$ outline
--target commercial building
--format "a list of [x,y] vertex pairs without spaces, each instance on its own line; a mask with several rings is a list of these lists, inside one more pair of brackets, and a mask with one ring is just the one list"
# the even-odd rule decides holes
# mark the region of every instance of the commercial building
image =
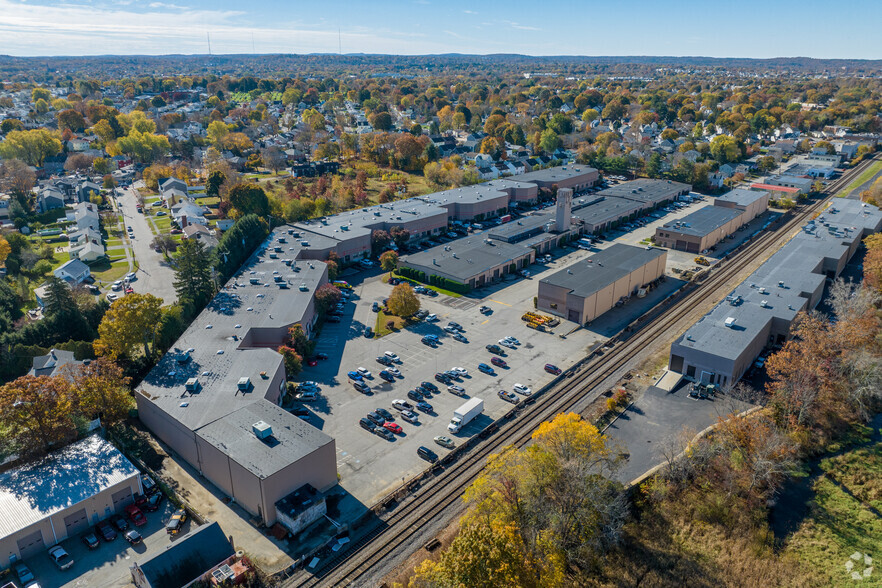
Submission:
[[642,248],[616,243],[584,260],[578,262],[539,281],[537,308],[580,324],[592,321],[664,274],[667,254],[665,250],[652,247]]
[[577,194],[582,192],[591,187],[599,180],[599,171],[586,165],[567,165],[527,172],[518,176],[518,181],[522,183],[533,183],[539,188],[551,189],[555,186],[559,188],[570,188]]
[[714,199],[714,206],[740,210],[746,212],[744,222],[749,222],[763,213],[768,209],[769,193],[761,190],[751,190],[740,188],[736,188]]
[[677,200],[681,196],[687,196],[691,190],[691,185],[668,180],[648,179],[638,179],[606,188],[596,193],[597,196],[621,198],[634,201],[642,204],[641,210],[650,210],[663,204]]
[[475,288],[496,282],[508,275],[526,267],[534,262],[536,251],[524,243],[511,243],[473,236],[457,240],[449,244],[435,247],[413,254],[402,257],[399,263],[400,267],[424,273],[427,279],[433,275]]
[[[235,551],[229,539],[216,521],[201,526],[178,539],[164,550],[150,557],[134,563],[130,568],[133,582],[137,588],[159,588],[189,586],[201,579],[206,573],[222,563],[230,562],[235,557]],[[212,586],[210,576],[208,584]]]
[[775,191],[776,187],[781,188],[791,188],[802,194],[807,194],[811,192],[814,181],[810,178],[790,175],[777,175],[769,177],[766,181],[764,185],[758,185],[764,190]]
[[139,471],[114,447],[96,434],[47,456],[35,462],[0,475],[0,568],[35,555],[64,540],[78,535],[99,521],[119,512],[134,500],[135,495],[143,493]]
[[583,232],[588,233],[600,234],[638,216],[645,208],[645,204],[640,201],[610,196],[596,198],[590,203],[576,209],[573,214],[577,221],[581,223]]
[[[267,524],[275,522],[274,502],[307,483],[323,491],[337,483],[333,440],[295,416],[277,408],[285,391],[286,379],[283,357],[274,350],[282,344],[291,325],[300,324],[309,336],[316,321],[315,290],[328,281],[326,263],[300,258],[307,250],[302,240],[292,238],[291,227],[277,228],[207,306],[135,391],[140,420],[158,437],[217,486]],[[273,437],[259,440],[248,428],[259,421],[271,424]],[[242,455],[259,461],[249,463]]]
[[695,381],[726,386],[734,385],[747,370],[764,347],[785,342],[789,336],[790,327],[798,312],[815,308],[822,298],[826,280],[839,276],[865,236],[882,229],[882,212],[877,208],[855,200],[838,199],[822,215],[806,224],[800,232],[753,273],[724,300],[684,333],[671,347],[669,369]]
[[655,241],[658,246],[694,253],[702,252],[714,246],[726,237],[732,234],[746,222],[747,212],[736,208],[726,208],[718,206],[705,206],[679,219],[670,221],[656,228]]

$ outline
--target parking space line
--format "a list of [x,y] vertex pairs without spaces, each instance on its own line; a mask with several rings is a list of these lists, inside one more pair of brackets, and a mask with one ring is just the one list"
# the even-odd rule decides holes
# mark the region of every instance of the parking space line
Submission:
[[488,319],[484,320],[484,321],[480,323],[481,325],[485,324],[489,322],[489,319]]
[[511,307],[513,305],[503,302],[493,299],[492,299],[489,301],[496,303],[501,304],[505,306]]

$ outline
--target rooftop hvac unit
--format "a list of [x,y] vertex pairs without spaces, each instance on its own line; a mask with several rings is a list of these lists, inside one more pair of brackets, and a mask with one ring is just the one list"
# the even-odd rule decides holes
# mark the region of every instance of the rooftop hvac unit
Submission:
[[267,423],[261,420],[257,422],[252,425],[252,430],[258,439],[264,440],[272,436],[273,432],[271,426]]
[[198,391],[199,387],[199,383],[197,378],[189,378],[185,384],[185,389],[190,392]]
[[760,306],[764,308],[768,308],[769,306],[768,301],[766,300],[761,300],[760,305]]
[[242,391],[246,391],[249,390],[251,385],[249,377],[241,377],[238,381],[237,388]]
[[766,288],[764,287],[760,287],[759,289],[759,293],[763,294],[767,294],[768,292]]
[[730,317],[726,318],[725,323],[724,323],[726,327],[730,328],[734,327],[736,320],[734,317]]

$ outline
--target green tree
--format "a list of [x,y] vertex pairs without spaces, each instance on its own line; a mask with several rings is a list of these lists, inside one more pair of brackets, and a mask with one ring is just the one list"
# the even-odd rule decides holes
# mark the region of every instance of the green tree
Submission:
[[420,301],[413,289],[408,283],[401,283],[393,288],[388,301],[388,306],[390,313],[402,317],[410,317],[420,310]]
[[56,117],[58,121],[59,129],[68,129],[74,132],[78,132],[82,130],[86,127],[86,122],[82,114],[72,109],[68,109],[57,113]]
[[34,104],[39,100],[43,100],[48,102],[51,101],[52,97],[51,93],[48,89],[40,87],[36,87],[32,89],[31,99]]
[[253,214],[240,217],[234,225],[223,234],[215,251],[215,266],[219,275],[221,282],[225,281],[237,271],[244,262],[269,233],[269,227],[266,221]]
[[300,323],[296,323],[289,328],[287,339],[284,344],[294,349],[300,357],[310,357],[313,353],[315,346],[315,342],[309,339]]
[[49,104],[44,99],[38,99],[34,106],[34,110],[39,114],[46,114],[49,109]]
[[734,138],[726,135],[718,135],[711,140],[710,147],[710,152],[714,159],[721,163],[725,163],[734,162],[740,159],[741,152]]
[[206,194],[211,197],[215,197],[219,196],[220,188],[226,179],[226,177],[224,173],[220,171],[212,171],[209,175],[206,184]]
[[111,173],[112,169],[111,164],[109,160],[103,157],[98,157],[92,162],[92,166],[95,172],[103,175]]
[[600,116],[600,112],[593,108],[587,108],[582,114],[582,122],[589,123],[599,118]]
[[388,250],[381,255],[379,259],[380,260],[381,268],[385,271],[392,271],[397,268],[399,259],[398,254],[394,251]]
[[129,389],[130,378],[126,377],[121,368],[115,363],[104,357],[100,357],[85,364],[80,364],[68,369],[68,375],[73,384],[76,406],[86,418],[100,418],[104,426],[112,426],[128,418],[130,410],[136,406]]
[[269,214],[269,200],[264,191],[259,185],[251,183],[241,183],[232,187],[229,191],[228,198],[232,206],[238,210],[244,215],[253,214],[263,217]]
[[114,301],[103,317],[98,329],[99,339],[95,341],[94,347],[97,354],[114,359],[121,357],[131,357],[136,346],[143,345],[144,356],[150,359],[152,347],[160,325],[162,299],[149,294],[133,293]]
[[561,145],[561,140],[555,131],[549,128],[548,128],[541,133],[539,145],[540,149],[545,153],[550,154],[557,150]]
[[374,129],[378,131],[389,131],[392,127],[392,116],[387,112],[378,112],[373,114],[369,118],[369,122]]
[[14,130],[24,130],[24,126],[22,122],[17,119],[9,118],[3,120],[0,124],[0,134],[6,134]]
[[56,155],[62,151],[61,141],[51,132],[43,128],[30,130],[12,131],[6,134],[6,139],[0,143],[0,155],[5,159],[19,159],[24,161],[29,165],[41,167],[47,157]]
[[168,138],[164,135],[158,135],[151,132],[143,132],[133,129],[128,135],[117,140],[116,145],[120,152],[131,156],[138,161],[145,163],[150,163],[162,155],[169,151],[171,147]]
[[185,239],[180,242],[176,256],[176,261],[174,286],[180,303],[184,305],[192,315],[202,309],[210,301],[214,291],[214,285],[211,274],[211,260],[207,250],[201,242],[195,239]]
[[219,149],[223,148],[223,142],[230,133],[230,129],[228,125],[222,121],[217,120],[211,122],[206,129],[206,136],[212,145]]

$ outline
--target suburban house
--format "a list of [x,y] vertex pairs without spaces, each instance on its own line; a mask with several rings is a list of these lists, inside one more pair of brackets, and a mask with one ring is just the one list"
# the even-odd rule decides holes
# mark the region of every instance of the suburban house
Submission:
[[51,349],[48,354],[34,357],[32,367],[28,374],[32,376],[55,376],[60,374],[63,367],[67,365],[79,365],[84,362],[77,361],[73,352],[55,349]]
[[64,280],[71,284],[79,284],[91,277],[90,267],[78,259],[72,259],[59,267],[52,273],[58,278]]

